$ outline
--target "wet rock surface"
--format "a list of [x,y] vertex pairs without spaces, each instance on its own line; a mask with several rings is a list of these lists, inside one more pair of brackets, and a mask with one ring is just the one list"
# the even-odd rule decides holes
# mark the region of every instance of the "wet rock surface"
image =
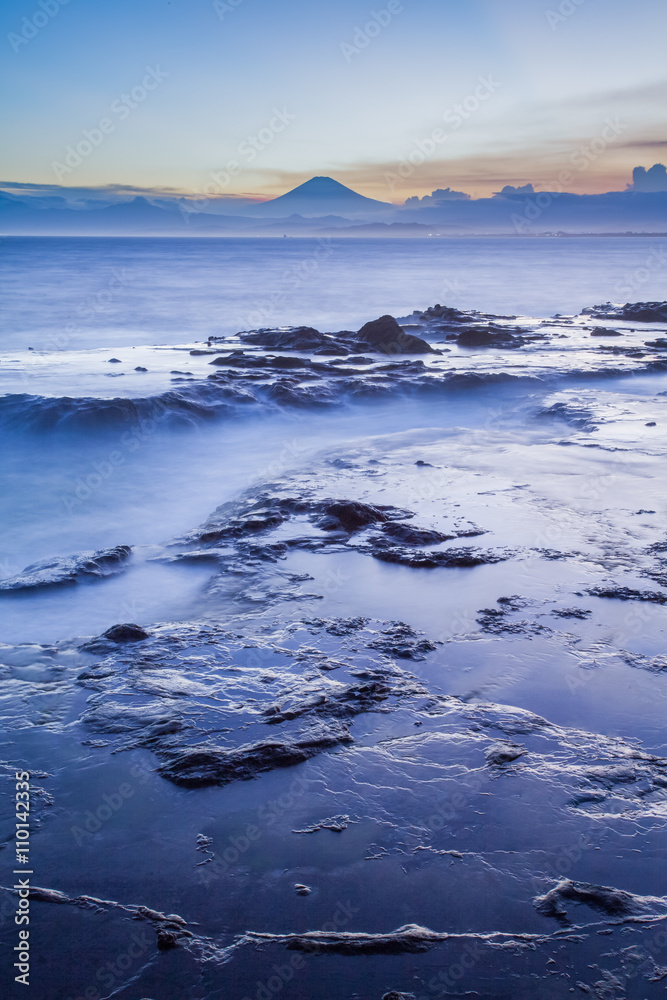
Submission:
[[667,302],[639,302],[622,305],[613,305],[609,303],[584,308],[582,312],[595,318],[612,319],[620,319],[637,322],[654,323],[667,322]]
[[[637,339],[626,324],[647,321],[613,315],[596,332],[593,314],[539,323],[435,307],[399,321],[399,330],[452,352],[391,360],[354,332],[325,335],[306,327],[256,332],[206,347],[208,396],[189,383],[178,390],[178,407],[233,405],[327,406],[368,393],[430,393],[429,380],[460,393],[450,422],[422,399],[409,430],[361,436],[314,454],[296,451],[216,509],[201,525],[151,548],[143,564],[192,581],[188,605],[160,622],[132,604],[86,636],[0,647],[3,729],[34,777],[33,850],[41,868],[31,895],[31,927],[56,955],[87,942],[56,987],[63,996],[85,996],[103,963],[134,952],[105,988],[109,996],[214,1000],[263,996],[417,998],[447,996],[559,1000],[575,991],[605,1000],[658,1000],[665,984],[667,770],[664,607],[667,602],[663,472],[665,456],[660,371],[645,372],[655,356],[600,355],[590,333],[622,332],[629,352]],[[568,351],[571,373],[645,371],[641,393],[588,381],[551,383],[544,371],[563,372]],[[503,339],[466,347],[459,337],[482,329]],[[472,396],[490,385],[495,386],[486,408],[471,406]],[[54,985],[37,966],[37,986],[47,998]],[[15,768],[0,765],[0,778],[12,787]],[[3,827],[3,842],[11,850],[12,823]],[[507,376],[526,381],[508,391]]]
[[102,579],[123,572],[125,565],[131,554],[131,546],[119,545],[112,548],[100,550],[96,552],[82,552],[71,556],[46,559],[28,566],[18,575],[0,581],[0,592],[6,592],[37,589],[75,584],[86,579]]

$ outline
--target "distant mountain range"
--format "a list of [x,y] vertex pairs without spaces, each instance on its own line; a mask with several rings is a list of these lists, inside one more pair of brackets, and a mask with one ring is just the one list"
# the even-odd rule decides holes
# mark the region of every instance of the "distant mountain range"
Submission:
[[630,190],[597,195],[535,192],[530,184],[520,188],[507,187],[491,198],[478,199],[430,197],[410,200],[404,207],[367,198],[329,177],[315,177],[283,195],[263,202],[225,200],[224,205],[214,199],[177,199],[137,197],[101,207],[91,200],[75,206],[58,196],[37,197],[12,187],[4,192],[0,183],[0,235],[25,235],[288,236],[337,234],[341,236],[434,236],[480,234],[513,234],[520,235],[548,233],[667,232],[667,191]]

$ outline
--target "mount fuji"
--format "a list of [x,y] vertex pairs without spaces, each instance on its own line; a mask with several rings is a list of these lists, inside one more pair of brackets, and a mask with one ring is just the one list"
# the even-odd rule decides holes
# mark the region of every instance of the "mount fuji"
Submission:
[[307,218],[330,216],[354,217],[358,218],[395,211],[395,205],[364,197],[351,189],[329,177],[316,176],[283,195],[269,201],[263,202],[243,210],[243,214],[271,218],[286,218],[295,214]]

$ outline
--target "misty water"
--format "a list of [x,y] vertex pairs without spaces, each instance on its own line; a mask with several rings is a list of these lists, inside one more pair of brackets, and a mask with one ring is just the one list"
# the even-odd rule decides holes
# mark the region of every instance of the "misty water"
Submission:
[[[660,864],[667,816],[664,474],[667,440],[664,323],[581,313],[593,304],[663,300],[666,242],[663,238],[486,238],[413,240],[3,239],[0,548],[2,716],[21,764],[40,774],[34,849],[37,932],[52,935],[54,953],[74,936],[85,943],[68,975],[56,971],[57,997],[79,998],[92,983],[99,997],[218,1000],[382,998],[390,989],[419,998],[473,993],[490,998],[562,997],[581,983],[596,996],[659,997],[665,987],[667,888]],[[352,331],[388,312],[442,353],[422,357],[251,347],[236,334],[260,327],[304,326],[327,332]],[[120,567],[33,586],[26,567],[98,552],[120,546],[133,549]],[[100,963],[126,950],[130,926],[149,929],[149,942],[130,968],[100,986]],[[455,338],[472,323],[509,334],[495,346],[467,347]],[[364,523],[330,525],[332,501],[366,504]],[[478,313],[449,326],[414,312],[437,303]],[[94,820],[99,805],[125,781],[133,794],[105,821]],[[135,623],[148,634],[127,644],[99,636],[118,623]],[[280,742],[280,763],[272,763],[266,740]]]

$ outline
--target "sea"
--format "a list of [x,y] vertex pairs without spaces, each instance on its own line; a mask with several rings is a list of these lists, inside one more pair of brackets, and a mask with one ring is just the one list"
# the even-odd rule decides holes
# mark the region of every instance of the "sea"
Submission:
[[[667,452],[667,322],[624,314],[614,306],[667,300],[667,239],[630,235],[395,239],[2,238],[0,365],[0,714],[6,734],[0,770],[13,789],[15,767],[31,773],[31,949],[36,996],[49,1000],[182,1000],[360,1000],[470,995],[512,1000],[575,994],[657,1000],[664,990],[667,883],[664,872],[667,673],[664,644],[667,580],[664,471]],[[365,323],[389,315],[433,346],[417,356],[342,349]],[[345,334],[329,352],[274,347],[293,329]],[[2,955],[12,961],[14,895],[2,894],[0,925],[12,929]],[[2,840],[13,858],[14,812],[2,813]]]

